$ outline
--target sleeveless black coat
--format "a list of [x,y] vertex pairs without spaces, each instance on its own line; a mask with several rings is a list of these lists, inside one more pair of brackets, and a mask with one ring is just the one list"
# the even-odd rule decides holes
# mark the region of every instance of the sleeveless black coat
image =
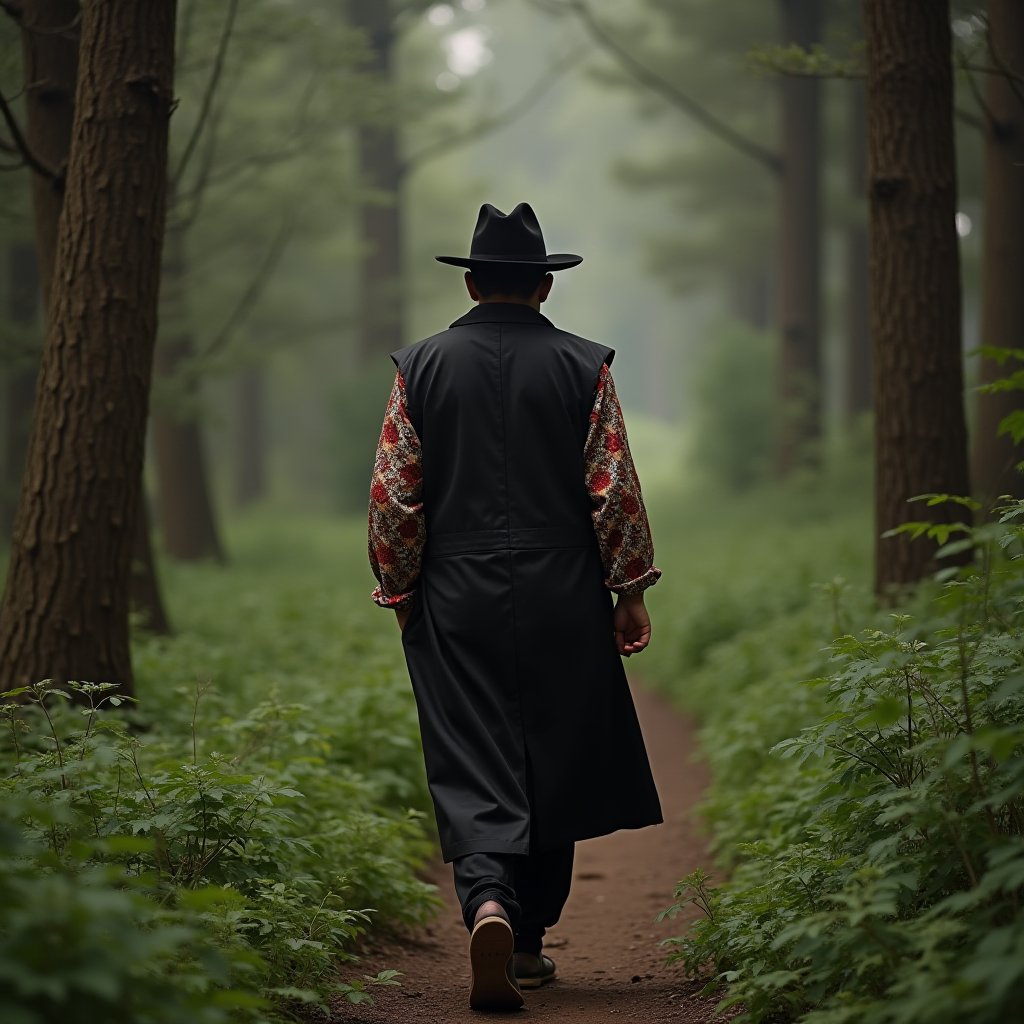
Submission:
[[422,570],[403,642],[418,708],[427,772],[445,861],[472,852],[526,853],[663,820],[624,670],[613,640],[612,599],[606,587],[584,479],[584,450],[601,364],[611,362],[614,351],[557,329],[543,316],[526,305],[490,303],[478,306],[444,332],[392,355],[405,380],[410,419],[421,441],[426,541]]

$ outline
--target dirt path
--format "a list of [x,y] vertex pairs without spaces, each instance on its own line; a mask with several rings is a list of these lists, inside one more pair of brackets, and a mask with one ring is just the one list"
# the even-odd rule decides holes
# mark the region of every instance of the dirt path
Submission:
[[[546,937],[547,951],[558,963],[559,979],[542,989],[526,993],[526,1006],[513,1019],[572,1023],[629,1018],[647,1023],[711,1021],[714,1002],[697,999],[698,985],[685,981],[678,969],[663,967],[664,953],[657,941],[683,931],[682,919],[655,924],[656,915],[671,903],[674,884],[681,876],[709,861],[691,811],[708,779],[704,765],[692,762],[694,742],[692,725],[659,696],[636,688],[634,694],[665,815],[665,825],[632,832],[624,832],[578,844],[573,889],[561,921]],[[403,972],[402,987],[379,992],[376,1007],[337,1007],[337,1017],[344,1021],[374,1021],[378,1024],[457,1024],[491,1017],[468,1010],[468,939],[455,898],[450,867],[439,865],[434,878],[447,904],[435,925],[418,939],[373,950],[364,962],[367,974],[392,967]]]

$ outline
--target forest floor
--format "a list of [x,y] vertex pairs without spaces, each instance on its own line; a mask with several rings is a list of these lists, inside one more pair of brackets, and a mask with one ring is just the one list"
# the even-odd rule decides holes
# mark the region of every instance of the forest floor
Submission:
[[[526,992],[526,1006],[515,1019],[572,1023],[627,1018],[652,1024],[671,1021],[683,1024],[711,1021],[716,1000],[699,998],[700,983],[686,980],[678,968],[664,966],[666,952],[659,940],[682,933],[693,913],[655,924],[656,916],[673,902],[673,887],[680,877],[710,862],[694,811],[709,777],[705,766],[695,759],[695,726],[658,695],[635,687],[634,696],[663,807],[665,824],[637,831],[626,831],[578,844],[572,893],[558,925],[547,934],[546,951],[558,963],[559,979],[541,989]],[[430,878],[438,885],[445,904],[433,926],[419,934],[371,946],[361,964],[363,974],[394,968],[402,972],[401,987],[375,990],[373,1007],[338,1003],[334,1008],[336,1019],[384,1024],[457,1024],[491,1017],[468,1010],[468,938],[455,896],[450,867],[437,863]]]

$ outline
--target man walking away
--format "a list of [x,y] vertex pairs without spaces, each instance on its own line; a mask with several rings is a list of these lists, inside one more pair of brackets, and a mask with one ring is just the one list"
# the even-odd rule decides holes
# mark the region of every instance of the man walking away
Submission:
[[658,580],[650,531],[609,367],[615,351],[558,329],[539,311],[553,284],[552,273],[581,264],[579,256],[548,253],[532,207],[523,203],[507,216],[488,204],[481,208],[469,258],[437,257],[441,262],[468,268],[466,286],[476,306],[446,331],[392,354],[398,369],[377,452],[369,511],[369,554],[378,583],[375,602],[396,611],[418,709],[427,773],[445,862],[453,862],[456,889],[470,937],[473,1009],[515,1009],[524,1004],[521,992],[555,978],[555,964],[541,952],[545,929],[555,925],[570,891],[575,841],[662,822],[661,809],[621,660],[647,647],[651,628],[642,592]]

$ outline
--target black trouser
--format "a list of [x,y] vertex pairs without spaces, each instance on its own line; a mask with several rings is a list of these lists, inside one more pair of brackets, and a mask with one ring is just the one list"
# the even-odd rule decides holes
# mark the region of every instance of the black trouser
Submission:
[[545,930],[557,923],[570,891],[575,845],[568,845],[528,856],[493,853],[475,853],[456,858],[453,862],[455,885],[467,928],[472,930],[476,914],[482,904],[490,900],[498,902],[507,912],[516,936],[514,950],[539,955]]

